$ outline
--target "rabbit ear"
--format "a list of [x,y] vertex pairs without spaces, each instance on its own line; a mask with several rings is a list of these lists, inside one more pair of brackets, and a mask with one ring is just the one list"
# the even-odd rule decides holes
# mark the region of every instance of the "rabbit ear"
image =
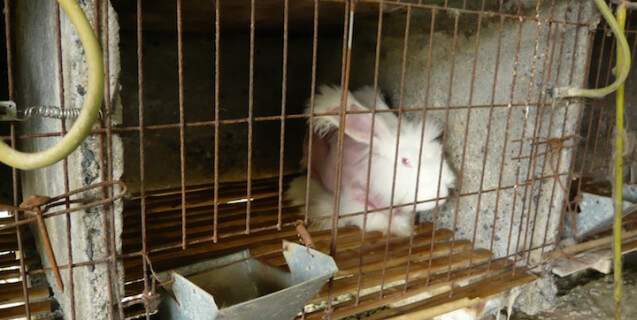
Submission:
[[[372,113],[355,113],[353,114],[347,114],[345,125],[345,133],[350,137],[358,142],[366,144],[370,144],[370,134],[372,134]],[[381,140],[389,138],[390,134],[390,131],[382,116],[376,115],[373,131],[374,137]],[[349,105],[348,111],[353,111],[357,112],[364,111],[368,112],[370,110],[355,102]]]
[[[351,138],[361,143],[369,144],[372,131],[372,113],[355,113],[346,115],[345,132]],[[321,94],[316,97],[315,107],[314,111],[317,113],[339,113],[341,106],[341,89],[336,87],[323,86],[320,88]],[[340,127],[340,115],[330,115],[328,116],[316,116],[314,119],[314,131],[321,136],[325,136],[330,132]],[[387,123],[384,115],[376,114],[373,136],[383,140],[391,136],[391,132]],[[361,104],[352,93],[348,93],[347,110],[357,112],[369,112],[369,109]]]

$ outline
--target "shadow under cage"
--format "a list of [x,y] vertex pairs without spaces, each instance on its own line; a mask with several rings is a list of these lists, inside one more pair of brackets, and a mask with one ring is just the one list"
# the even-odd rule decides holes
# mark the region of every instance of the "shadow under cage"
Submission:
[[[158,274],[246,250],[258,261],[286,271],[281,240],[297,241],[299,220],[309,228],[314,249],[332,256],[339,271],[299,313],[298,318],[342,318],[356,315],[382,319],[407,314],[432,317],[459,308],[482,315],[506,305],[504,298],[486,306],[481,302],[536,279],[527,271],[539,265],[559,240],[582,123],[583,100],[556,100],[551,94],[556,87],[589,87],[588,73],[598,14],[591,1],[344,1],[340,0],[264,1],[134,1],[112,0],[81,3],[101,38],[108,78],[103,117],[85,143],[61,165],[20,173],[21,193],[55,195],[104,181],[122,180],[130,192],[125,198],[101,207],[46,220],[66,289],[58,288],[47,257],[42,255],[43,270],[58,305],[56,310],[69,318],[156,318],[163,288],[172,285]],[[82,49],[66,16],[52,2],[37,6],[20,3],[12,7],[17,97],[18,105],[77,104],[86,92]],[[313,191],[301,190],[301,204],[286,196],[312,174],[312,168],[323,165],[315,147],[325,138],[307,133],[325,119],[332,119],[334,180],[327,202]],[[344,156],[368,162],[357,176],[364,181],[385,176],[381,205],[371,204],[367,196],[361,212],[343,210],[348,173]],[[389,141],[348,145],[347,122],[370,116],[397,124]],[[36,151],[55,140],[53,133],[65,132],[64,122],[36,119],[19,127],[23,149]],[[338,223],[356,217],[368,218],[400,211],[409,217],[407,234]],[[423,117],[441,129],[430,134],[444,156],[427,147],[421,136],[404,130],[420,130]],[[442,168],[448,162],[453,183],[444,184],[437,170],[421,173],[419,163],[432,155]],[[345,88],[331,112],[323,112],[321,84]],[[436,191],[401,202],[393,200],[413,180]],[[406,162],[391,146],[413,146],[415,157]],[[312,205],[304,201],[322,201],[326,216],[304,214]],[[354,96],[365,109],[341,114]],[[372,98],[355,97],[358,89],[369,86]],[[97,199],[118,194],[112,189],[93,194]],[[380,155],[391,160],[389,168],[377,165]],[[34,79],[33,72],[44,69],[55,71]],[[42,254],[44,240],[36,236],[35,245]],[[39,39],[37,47],[20,40]],[[41,38],[57,29],[57,37]]]

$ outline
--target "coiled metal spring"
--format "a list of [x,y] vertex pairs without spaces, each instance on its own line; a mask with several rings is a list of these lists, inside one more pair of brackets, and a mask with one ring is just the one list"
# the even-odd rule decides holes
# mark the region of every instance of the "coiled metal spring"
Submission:
[[[61,119],[69,119],[74,120],[78,118],[82,110],[78,108],[67,108],[63,109],[55,106],[34,106],[26,109],[23,113],[23,118],[25,119],[39,117]],[[99,118],[102,119],[102,112],[100,109],[99,114]]]

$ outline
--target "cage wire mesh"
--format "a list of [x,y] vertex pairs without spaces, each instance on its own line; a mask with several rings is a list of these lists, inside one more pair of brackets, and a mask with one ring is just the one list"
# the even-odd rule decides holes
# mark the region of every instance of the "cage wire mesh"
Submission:
[[[48,168],[22,172],[2,165],[1,202],[16,206],[33,194],[57,196],[83,187],[121,181],[129,187],[127,198],[113,201],[121,190],[105,186],[82,193],[81,198],[104,202],[99,207],[83,208],[69,197],[62,207],[70,212],[45,218],[64,288],[59,286],[39,228],[19,222],[29,217],[11,208],[0,217],[0,295],[0,319],[48,317],[111,319],[144,317],[156,318],[161,289],[171,284],[158,280],[157,273],[247,249],[254,258],[285,270],[281,239],[297,241],[298,219],[308,224],[315,249],[333,255],[340,271],[298,315],[299,319],[340,318],[377,310],[364,316],[379,319],[439,306],[461,297],[490,296],[534,280],[529,274],[559,242],[571,216],[577,213],[578,194],[608,177],[613,131],[613,95],[594,101],[585,99],[555,100],[550,93],[559,86],[601,87],[613,82],[615,40],[590,0],[458,1],[290,0],[270,1],[140,1],[82,1],[81,5],[100,38],[107,78],[102,118],[79,149],[63,161]],[[290,200],[291,182],[310,177],[316,154],[303,167],[304,150],[314,151],[320,139],[306,133],[321,118],[356,119],[354,115],[398,119],[397,144],[423,146],[423,139],[407,140],[402,133],[423,117],[441,125],[438,142],[453,170],[455,185],[450,193],[377,207],[366,205],[361,212],[348,212],[341,199],[349,195],[336,191],[323,204],[333,214],[321,217],[304,214],[311,205]],[[40,105],[79,106],[86,91],[84,53],[73,27],[55,2],[32,3],[4,0],[7,73],[2,78],[3,96],[23,107]],[[21,122],[2,122],[1,139],[26,151],[42,150],[67,132],[73,121],[36,118]],[[331,84],[353,91],[367,85],[390,106],[386,111],[368,104],[369,112],[328,113],[315,111],[321,84]],[[382,175],[392,194],[408,183],[394,177],[404,163],[389,149],[374,144],[360,152],[360,159],[372,159],[360,174],[370,180]],[[409,213],[423,203],[430,209],[413,216],[408,234],[398,235],[337,222],[386,211]],[[346,129],[337,128],[335,191],[348,182],[343,174]],[[627,107],[629,145],[627,182],[635,183],[634,109]],[[627,36],[634,56],[637,44],[635,15],[629,15]],[[444,188],[437,170],[434,174],[419,174],[419,184]],[[374,170],[377,150],[393,160],[386,171]],[[627,82],[627,106],[636,103],[633,72]],[[304,185],[302,201],[322,201]],[[319,221],[328,221],[326,230],[311,229]],[[629,217],[626,228],[636,225]]]

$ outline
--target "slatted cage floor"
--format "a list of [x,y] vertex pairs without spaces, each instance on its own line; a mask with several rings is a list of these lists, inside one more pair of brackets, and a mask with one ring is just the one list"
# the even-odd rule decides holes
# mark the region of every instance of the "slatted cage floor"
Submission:
[[[20,228],[20,238],[22,242],[22,251],[20,253],[16,228],[11,228],[0,230],[0,320],[11,319],[18,318],[26,314],[25,300],[22,283],[23,279],[20,270],[20,256],[23,257],[24,265],[27,272],[41,269],[41,261],[35,247],[33,236],[28,227],[25,226]],[[53,301],[49,287],[45,284],[39,283],[27,288],[30,315],[45,319],[50,319],[53,306]],[[10,224],[16,221],[14,216],[0,217],[0,226]],[[33,282],[33,275],[31,275],[30,282]]]
[[[504,274],[516,277],[510,270],[512,266],[510,260],[492,259],[489,251],[475,248],[469,240],[455,239],[452,231],[445,229],[434,229],[432,223],[422,223],[416,227],[413,238],[385,237],[379,232],[367,232],[363,237],[358,227],[345,227],[338,230],[335,260],[339,269],[332,285],[332,296],[334,300],[332,318],[338,318],[369,310],[425,292],[463,281],[469,283]],[[281,252],[281,240],[299,241],[299,237],[292,223],[302,217],[298,208],[283,201],[281,212],[282,229],[277,231],[279,196],[278,178],[252,181],[250,220],[251,233],[246,235],[246,182],[220,184],[218,191],[218,243],[213,243],[213,185],[206,185],[186,188],[186,239],[189,243],[185,250],[181,246],[183,240],[181,188],[147,193],[145,207],[146,231],[146,246],[154,273],[246,249],[263,262],[285,269],[285,260]],[[138,196],[125,201],[122,241],[124,254],[138,252],[142,249],[141,216],[141,202]],[[125,297],[134,297],[144,291],[142,258],[137,257],[124,259],[125,277]],[[310,232],[316,249],[326,253],[330,251],[331,230]],[[329,289],[327,284],[311,302],[315,306],[326,305]],[[141,303],[126,308],[127,317],[139,316],[145,312]],[[324,307],[307,313],[306,319],[322,318]],[[360,281],[360,299],[358,304],[347,297],[358,292]],[[292,177],[287,175],[284,179],[283,191]],[[379,300],[379,290],[382,283],[384,297]]]

